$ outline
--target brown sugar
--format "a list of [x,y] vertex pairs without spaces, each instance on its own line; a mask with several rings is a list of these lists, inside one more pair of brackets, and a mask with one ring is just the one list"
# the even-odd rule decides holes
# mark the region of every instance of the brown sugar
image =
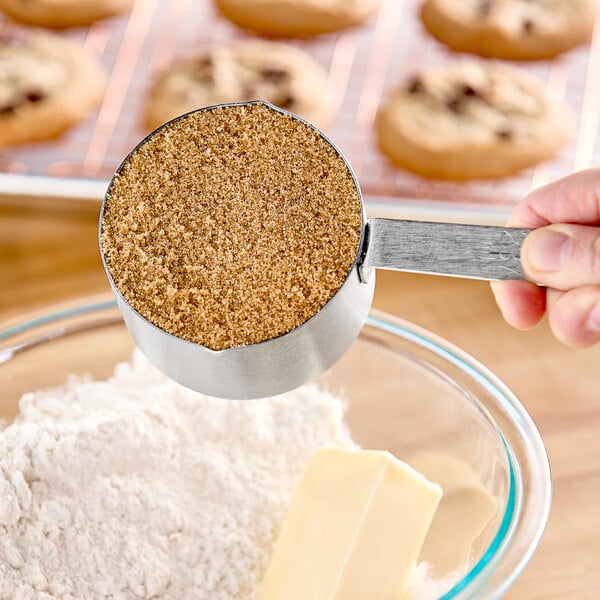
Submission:
[[361,239],[362,215],[359,192],[345,161],[317,131],[300,121],[260,103],[226,106],[195,112],[158,130],[130,155],[111,184],[105,202],[101,228],[101,244],[105,263],[116,288],[135,310],[162,330],[217,351],[267,340],[291,331],[317,313],[345,282],[356,257]]

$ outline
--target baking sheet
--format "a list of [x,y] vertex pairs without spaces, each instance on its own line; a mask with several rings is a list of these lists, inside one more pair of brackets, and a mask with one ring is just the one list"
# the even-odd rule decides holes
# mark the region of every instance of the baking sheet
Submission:
[[[327,133],[348,157],[359,179],[370,216],[390,216],[485,222],[503,221],[517,201],[531,189],[570,172],[600,163],[598,130],[600,115],[600,32],[598,27],[590,45],[573,51],[557,59],[517,65],[544,80],[551,93],[565,97],[577,116],[571,144],[554,160],[525,171],[517,176],[493,181],[460,184],[427,181],[394,167],[377,149],[373,133],[373,123],[378,106],[387,92],[420,68],[460,59],[427,35],[417,17],[420,0],[383,0],[379,14],[362,27],[313,39],[287,41],[309,52],[329,70],[329,87],[337,106],[337,119]],[[89,28],[61,32],[100,57],[110,74],[102,107],[85,121],[55,141],[24,145],[0,152],[0,194],[44,199],[63,198],[98,201],[103,195],[110,176],[129,151],[146,133],[140,118],[148,89],[154,75],[180,56],[192,55],[207,44],[252,36],[236,28],[217,13],[211,0],[137,0],[130,14],[102,21]],[[0,25],[5,30],[15,26],[4,19]]]

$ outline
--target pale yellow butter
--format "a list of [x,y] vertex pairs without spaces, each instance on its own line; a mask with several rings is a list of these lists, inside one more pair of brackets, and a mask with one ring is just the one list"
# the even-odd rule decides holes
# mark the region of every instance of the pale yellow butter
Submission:
[[397,600],[401,598],[442,495],[440,486],[431,483],[411,467],[395,458],[389,452],[327,448],[318,452],[311,461],[288,508],[270,563],[258,592],[257,600]]
[[494,517],[498,517],[498,501],[483,484],[479,476],[471,466],[461,459],[441,451],[422,451],[406,458],[406,461],[431,481],[438,483],[443,488],[443,496],[423,545],[420,558],[430,564],[431,574],[438,578],[442,578],[458,570],[464,570],[474,559],[481,555],[490,542],[497,529]]

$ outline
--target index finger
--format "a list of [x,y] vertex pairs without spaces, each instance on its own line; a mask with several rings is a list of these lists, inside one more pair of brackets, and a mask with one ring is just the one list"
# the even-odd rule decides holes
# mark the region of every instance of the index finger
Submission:
[[554,223],[600,224],[600,167],[575,173],[534,190],[517,206],[509,218],[507,225],[517,227],[537,228]]

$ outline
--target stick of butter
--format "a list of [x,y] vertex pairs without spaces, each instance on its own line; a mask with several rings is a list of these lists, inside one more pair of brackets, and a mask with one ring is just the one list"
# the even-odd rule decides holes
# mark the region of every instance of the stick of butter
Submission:
[[442,495],[442,487],[431,483],[411,467],[383,451],[326,448],[319,451],[310,462],[286,513],[270,562],[257,596],[257,600],[397,600],[401,598]]
[[494,517],[498,517],[498,501],[483,484],[479,476],[471,466],[457,457],[441,451],[421,451],[406,458],[407,462],[431,481],[438,483],[443,488],[443,498],[439,506],[423,545],[420,558],[430,565],[432,575],[438,578],[442,578],[458,570],[463,569],[475,558],[479,557],[487,547],[497,529]]

